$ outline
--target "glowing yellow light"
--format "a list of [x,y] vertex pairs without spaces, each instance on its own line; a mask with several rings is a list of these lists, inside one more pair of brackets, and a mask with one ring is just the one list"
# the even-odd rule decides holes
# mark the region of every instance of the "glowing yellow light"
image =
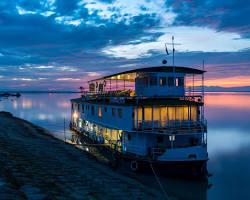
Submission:
[[76,112],[73,113],[73,117],[74,119],[78,118],[78,113]]

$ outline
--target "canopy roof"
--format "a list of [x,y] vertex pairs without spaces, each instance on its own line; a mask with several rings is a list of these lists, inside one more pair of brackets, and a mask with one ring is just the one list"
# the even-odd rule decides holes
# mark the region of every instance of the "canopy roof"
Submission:
[[174,71],[177,73],[194,74],[192,75],[198,74],[202,74],[206,72],[206,71],[201,70],[193,68],[184,67],[174,66],[176,67],[170,66],[157,66],[155,67],[139,68],[132,70],[130,70],[113,74],[96,79],[89,81],[90,82],[101,80],[114,79],[115,79],[118,77],[119,77],[118,79],[131,79],[135,78],[136,73],[151,72],[156,72],[154,73],[161,72],[168,72],[173,73]]

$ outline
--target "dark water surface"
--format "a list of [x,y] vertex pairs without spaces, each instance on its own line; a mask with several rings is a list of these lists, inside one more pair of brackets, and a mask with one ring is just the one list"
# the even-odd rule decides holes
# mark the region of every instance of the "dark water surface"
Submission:
[[[208,123],[208,149],[209,157],[208,166],[209,172],[213,174],[209,179],[209,188],[207,183],[189,180],[173,179],[161,177],[160,180],[168,195],[176,199],[250,199],[250,93],[207,93],[205,101],[205,112]],[[19,99],[13,98],[6,99],[0,98],[0,110],[12,112],[17,117],[23,118],[48,129],[59,139],[64,139],[65,135],[69,140],[73,137],[68,129],[68,125],[70,117],[70,99],[78,97],[80,94],[23,94]],[[144,174],[137,177],[139,179],[157,187],[157,184],[153,176]],[[65,134],[64,136],[64,118],[65,120]]]

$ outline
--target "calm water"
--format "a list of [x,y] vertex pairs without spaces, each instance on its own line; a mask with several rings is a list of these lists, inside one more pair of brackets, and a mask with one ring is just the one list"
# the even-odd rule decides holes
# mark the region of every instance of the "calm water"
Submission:
[[[161,181],[169,196],[179,199],[250,199],[250,108],[250,93],[206,93],[206,105],[205,109],[208,122],[208,145],[209,159],[208,166],[209,172],[213,174],[209,179],[209,185],[202,182],[176,179],[161,178]],[[20,98],[1,99],[0,104],[0,110],[12,112],[16,116],[26,119],[36,124],[51,130],[56,138],[64,139],[64,118],[66,122],[66,135],[67,139],[71,139],[70,131],[67,129],[70,116],[70,103],[69,99],[74,98],[79,96],[79,94],[25,94]],[[150,175],[140,176],[139,179],[143,179],[153,185],[154,179]]]

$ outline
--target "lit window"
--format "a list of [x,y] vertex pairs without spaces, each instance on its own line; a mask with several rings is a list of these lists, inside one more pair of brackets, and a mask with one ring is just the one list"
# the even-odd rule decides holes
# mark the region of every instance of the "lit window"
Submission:
[[175,135],[169,135],[169,141],[175,141]]
[[144,110],[144,120],[147,121],[152,121],[152,107],[145,107]]
[[98,106],[98,117],[102,117],[102,107],[100,106]]
[[122,110],[121,108],[120,108],[118,108],[118,114],[119,118],[122,118],[122,113],[123,115]]
[[175,84],[178,88],[179,84],[179,79],[177,78],[175,78]]
[[160,80],[160,86],[166,86],[167,82],[167,81],[166,77],[160,77],[159,82]]
[[100,105],[98,108],[98,116],[101,117],[102,117],[102,107]]

